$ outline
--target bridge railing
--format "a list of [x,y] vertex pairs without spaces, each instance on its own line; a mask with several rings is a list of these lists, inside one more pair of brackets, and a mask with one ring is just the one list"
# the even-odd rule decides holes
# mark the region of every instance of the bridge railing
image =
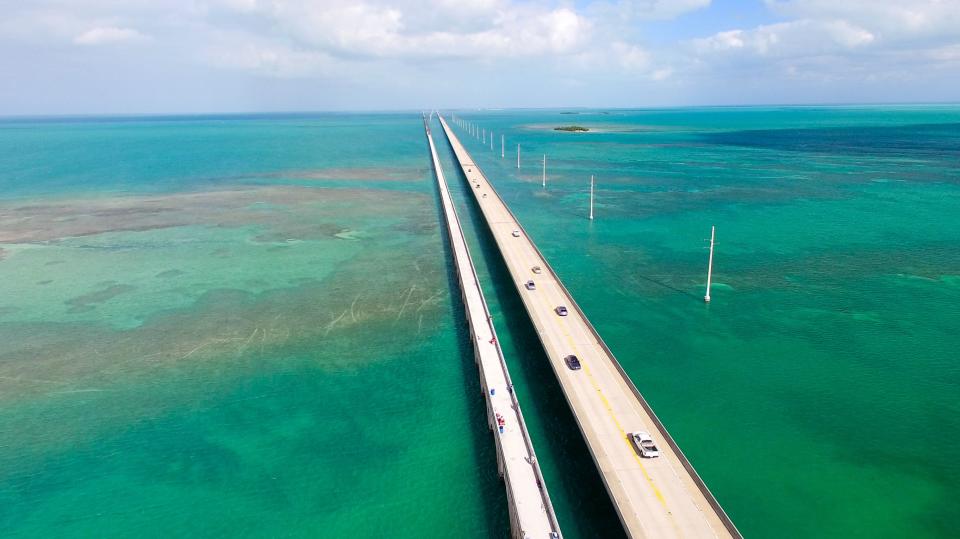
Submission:
[[[479,295],[486,322],[493,338],[496,343],[495,347],[499,361],[508,389],[512,406],[515,411],[519,421],[519,427],[528,455],[530,464],[536,477],[544,508],[553,527],[559,534],[560,527],[546,485],[527,427],[518,399],[514,390],[508,367],[499,344],[499,340],[488,305],[476,275],[476,268],[469,248],[466,248],[466,256],[474,277],[472,283]],[[458,215],[453,211],[453,218],[456,222],[459,238],[465,246],[468,246]],[[428,138],[432,141],[432,137],[427,118],[425,124]],[[502,447],[498,436],[497,439],[498,450],[502,453]],[[446,126],[445,122],[438,113],[439,120]],[[463,285],[462,275],[460,281]],[[506,466],[504,466],[506,477]]]
[[[641,405],[650,417],[659,431],[695,484],[704,496],[708,503],[718,516],[726,529],[735,537],[743,538],[733,522],[729,517],[668,431],[665,426],[642,395],[613,353],[604,341],[550,264],[534,242],[530,239],[529,243],[543,262],[548,272],[558,284],[586,325],[597,342],[609,357],[616,369]],[[533,238],[527,232],[510,208],[504,201],[490,181],[489,177],[484,174],[480,165],[472,161],[473,166],[486,178],[490,189],[506,210],[526,238]],[[448,134],[452,133],[442,116],[438,114],[440,120]]]

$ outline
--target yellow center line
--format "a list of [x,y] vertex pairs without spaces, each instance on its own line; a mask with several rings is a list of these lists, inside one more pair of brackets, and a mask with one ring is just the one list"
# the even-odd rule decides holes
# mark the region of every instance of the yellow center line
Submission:
[[[683,536],[661,491],[654,482],[628,437],[626,431],[618,419],[609,400],[604,393],[588,365],[590,361],[584,362],[581,358],[581,365],[591,385],[599,396],[604,408],[621,435],[620,439],[627,445],[630,453],[659,501],[666,511],[670,521],[678,536]],[[493,197],[492,186],[483,174],[479,172],[474,164],[461,162],[461,166],[471,170],[467,175],[469,186],[489,223],[510,223],[513,229],[519,229],[518,223],[511,218],[503,203],[495,204],[492,198],[488,202],[494,207],[490,208],[482,194],[487,193],[489,198]],[[522,247],[512,245],[510,241],[499,241],[503,233],[494,227],[490,227],[505,258],[509,257],[522,267],[525,261],[529,258],[517,253],[517,249]],[[543,295],[521,287],[519,282],[515,284],[524,299],[539,304],[543,312],[551,311]],[[579,348],[567,329],[567,324],[557,324],[576,356],[580,358]],[[525,250],[535,260],[540,260],[535,250],[529,248]],[[506,219],[494,220],[492,214],[498,210]],[[547,328],[543,326],[541,340],[548,339]],[[562,297],[566,297],[559,285],[555,283]],[[525,241],[532,246],[532,241],[524,236]],[[557,373],[563,372],[567,375],[562,369],[554,368]],[[547,264],[541,260],[540,266],[544,268]],[[459,144],[465,153],[465,146]],[[473,186],[479,182],[479,189]],[[553,275],[554,281],[558,280],[557,276]],[[514,279],[520,276],[511,274]],[[541,325],[548,322],[544,320]],[[531,298],[529,293],[533,293]]]
[[[627,432],[623,427],[612,408],[611,404],[605,395],[588,365],[589,361],[580,361],[591,384],[598,394],[609,416],[613,421],[621,435],[621,439],[628,447],[632,456],[639,466],[646,480],[650,485],[661,504],[666,508],[666,499],[645,468],[628,437]],[[526,290],[525,288],[520,292],[533,302],[539,303],[544,313],[553,310],[545,303],[546,299],[540,294],[528,294],[535,291]],[[566,324],[557,324],[577,358],[583,357],[574,340],[567,330]],[[518,256],[517,251],[509,240],[501,243],[502,248],[508,251],[512,258],[521,262],[526,259],[522,253]],[[535,259],[539,259],[535,252],[528,249]],[[477,174],[488,184],[488,180]],[[485,183],[481,182],[481,191]],[[541,267],[545,267],[545,261],[543,261]],[[484,203],[478,200],[483,208]],[[523,238],[529,243],[529,238]],[[495,238],[498,234],[494,230]],[[560,296],[566,296],[561,292]],[[546,333],[546,327],[542,330]]]
[[[608,415],[612,420],[620,433],[620,440],[627,445],[630,453],[638,465],[646,480],[653,490],[655,495],[666,509],[666,501],[661,491],[656,485],[646,469],[628,437],[628,433],[623,427],[616,415],[611,404],[593,374],[589,366],[590,361],[581,360],[581,364],[592,386],[597,392]],[[583,357],[575,341],[568,331],[565,324],[557,324],[572,350],[578,359]],[[538,302],[543,306],[546,298],[534,297],[532,301]],[[547,310],[551,310],[547,304]]]

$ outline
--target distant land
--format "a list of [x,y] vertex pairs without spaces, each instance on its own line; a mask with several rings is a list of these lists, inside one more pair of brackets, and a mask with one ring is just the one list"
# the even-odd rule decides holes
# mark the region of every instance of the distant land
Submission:
[[576,132],[586,132],[590,130],[586,127],[575,125],[571,125],[569,126],[562,126],[556,127],[553,129],[557,131]]

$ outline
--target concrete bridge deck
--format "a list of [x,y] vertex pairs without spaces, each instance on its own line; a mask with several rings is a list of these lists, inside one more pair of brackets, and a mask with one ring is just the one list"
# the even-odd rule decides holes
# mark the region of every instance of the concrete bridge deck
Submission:
[[[720,506],[537,248],[442,117],[441,123],[506,264],[615,507],[626,531],[630,537],[740,537],[739,532]],[[641,458],[628,439],[628,432],[643,430],[651,434],[662,455],[658,458]],[[563,359],[575,354],[583,365],[581,370],[570,370]],[[566,306],[570,314],[562,318],[553,310],[560,305]],[[535,281],[536,290],[529,290],[523,285],[529,280]],[[536,265],[543,269],[539,274],[531,271]]]
[[560,539],[560,530],[531,441],[528,434],[519,403],[512,389],[512,383],[482,290],[438,158],[428,122],[425,118],[425,128],[460,286],[480,376],[481,388],[485,398],[489,425],[493,433],[497,451],[498,469],[506,486],[512,534],[516,538]]

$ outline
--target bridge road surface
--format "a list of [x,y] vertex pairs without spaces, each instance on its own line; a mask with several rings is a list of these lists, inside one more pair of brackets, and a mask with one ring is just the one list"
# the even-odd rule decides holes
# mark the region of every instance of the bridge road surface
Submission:
[[[487,404],[487,415],[497,449],[498,467],[506,486],[512,534],[515,538],[561,539],[560,530],[532,444],[528,434],[519,403],[512,389],[512,383],[482,290],[439,161],[428,122],[425,117],[425,129],[438,186],[456,268],[480,374],[481,387]],[[499,429],[498,418],[503,418],[502,430]]]
[[[441,123],[498,246],[609,494],[628,535],[635,538],[685,537],[689,538],[742,537],[618,363],[550,267],[442,117]],[[627,432],[644,430],[651,434],[660,452],[660,458],[641,459],[628,439]],[[582,365],[582,370],[572,371],[565,365],[564,356],[577,355]],[[570,313],[565,317],[558,316],[553,309],[560,305],[566,306]],[[525,289],[524,282],[535,281],[536,290]],[[531,272],[534,265],[542,268],[541,275]],[[520,231],[519,237],[512,236],[514,231]]]

